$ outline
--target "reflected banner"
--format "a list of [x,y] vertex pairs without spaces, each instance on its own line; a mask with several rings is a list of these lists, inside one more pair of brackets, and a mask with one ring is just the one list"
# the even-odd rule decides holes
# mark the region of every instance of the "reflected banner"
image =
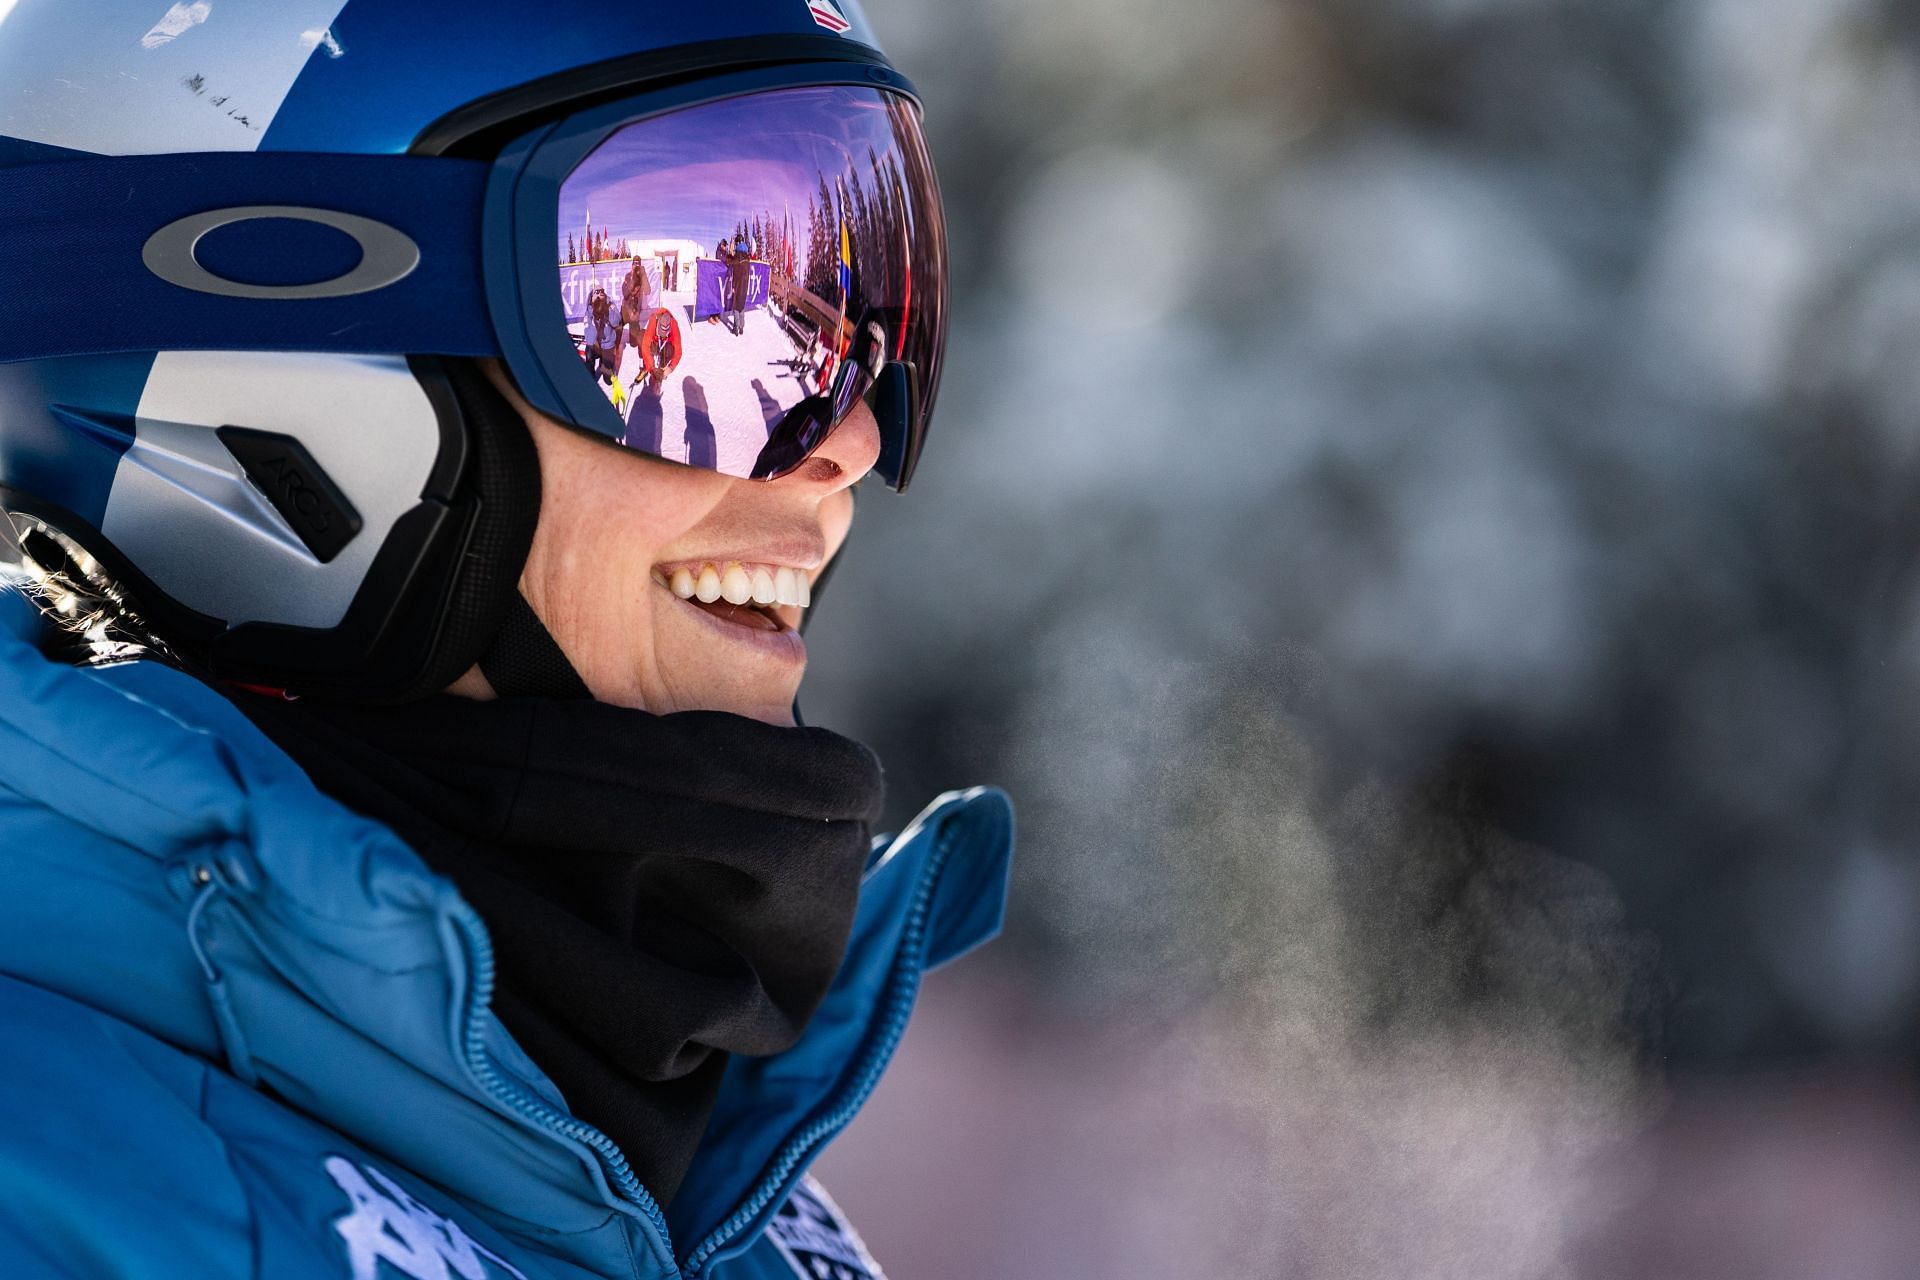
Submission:
[[[697,284],[693,319],[703,320],[733,309],[729,304],[730,274],[728,266],[714,259],[700,259],[697,265]],[[770,297],[771,269],[766,262],[752,262],[745,295],[739,309],[748,310],[765,307]]]
[[[561,268],[561,293],[563,309],[570,326],[577,326],[585,321],[592,292],[597,287],[616,301],[621,298],[623,285],[633,264],[625,259],[593,263],[567,264]],[[642,262],[648,281],[646,294],[647,298],[659,298],[662,286],[662,268],[658,262]]]

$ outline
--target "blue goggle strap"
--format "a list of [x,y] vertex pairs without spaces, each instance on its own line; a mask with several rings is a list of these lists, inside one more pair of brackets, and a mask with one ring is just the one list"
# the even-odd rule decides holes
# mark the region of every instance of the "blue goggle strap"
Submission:
[[[483,271],[483,203],[491,164],[445,157],[287,153],[207,153],[87,158],[0,168],[0,362],[131,351],[236,350],[494,356],[501,350],[489,315]],[[238,269],[231,253],[221,255],[219,276],[191,251],[196,234],[225,211],[269,208],[343,232],[359,242],[360,266],[336,271],[320,262],[321,281],[302,278],[300,261],[270,261],[273,237],[243,238]],[[271,296],[239,297],[220,291],[237,284]],[[298,296],[341,286],[361,290],[344,296]],[[405,266],[409,243],[417,259]]]

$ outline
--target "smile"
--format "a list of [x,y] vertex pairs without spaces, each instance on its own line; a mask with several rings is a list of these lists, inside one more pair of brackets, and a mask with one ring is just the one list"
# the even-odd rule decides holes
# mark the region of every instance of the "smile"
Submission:
[[791,567],[733,561],[718,563],[708,561],[654,569],[653,580],[677,597],[719,621],[747,629],[776,632],[793,630],[798,624],[799,611],[811,603],[811,584],[806,572]]

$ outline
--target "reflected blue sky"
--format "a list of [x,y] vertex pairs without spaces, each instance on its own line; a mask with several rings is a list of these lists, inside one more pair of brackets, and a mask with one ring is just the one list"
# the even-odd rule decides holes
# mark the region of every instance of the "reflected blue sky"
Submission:
[[686,239],[709,246],[756,214],[780,220],[791,213],[796,234],[804,234],[808,199],[816,198],[823,173],[830,184],[854,163],[864,172],[869,150],[883,157],[894,146],[891,122],[879,92],[859,88],[824,87],[786,90],[706,104],[631,125],[609,138],[563,183],[559,208],[559,255],[564,261],[567,237],[582,233],[590,211],[596,231],[605,226],[613,239]]

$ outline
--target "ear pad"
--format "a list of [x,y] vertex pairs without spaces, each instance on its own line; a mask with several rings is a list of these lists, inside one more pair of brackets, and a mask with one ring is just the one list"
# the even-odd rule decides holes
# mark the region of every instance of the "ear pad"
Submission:
[[438,693],[476,664],[499,634],[518,595],[518,580],[527,560],[540,510],[540,476],[537,451],[523,418],[472,361],[450,359],[439,362],[468,436],[471,460],[455,495],[455,504],[472,509],[472,521],[456,577],[437,625],[428,659],[413,683],[381,700],[404,701]]

